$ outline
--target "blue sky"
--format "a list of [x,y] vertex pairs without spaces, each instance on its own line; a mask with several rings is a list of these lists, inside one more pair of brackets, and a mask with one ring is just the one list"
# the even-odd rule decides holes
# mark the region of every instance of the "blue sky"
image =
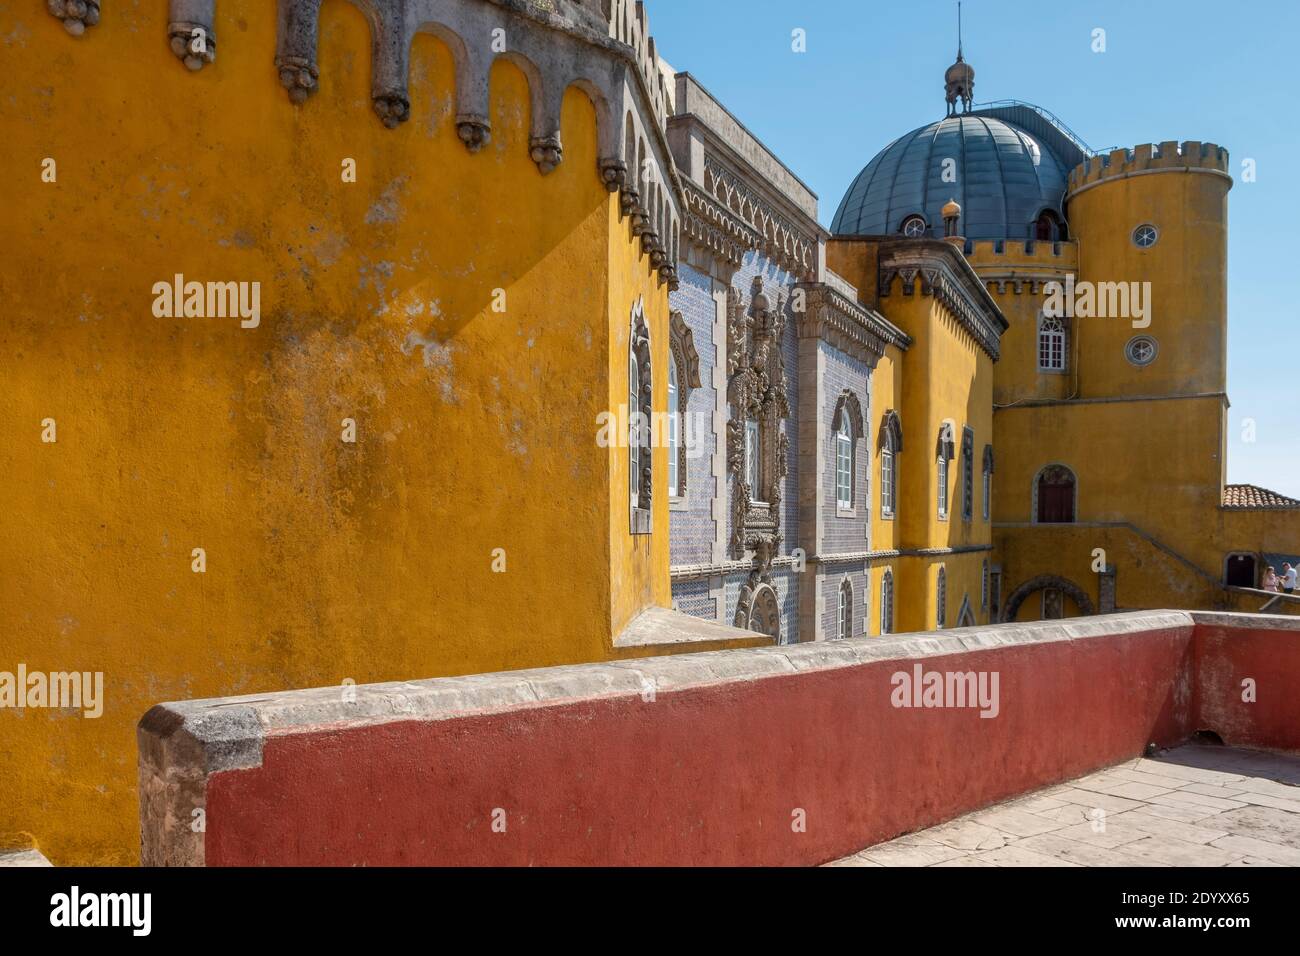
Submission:
[[[1227,146],[1236,182],[1229,196],[1229,396],[1228,477],[1300,497],[1300,306],[1286,281],[1300,274],[1289,245],[1300,204],[1300,82],[1300,2],[1290,0],[1229,4],[1204,0],[1097,0],[1071,3],[1018,0],[966,0],[963,5],[965,59],[976,68],[976,103],[1014,97],[1051,110],[1094,148],[1191,138]],[[852,177],[889,141],[944,114],[942,75],[956,53],[956,9],[951,0],[802,0],[649,0],[648,17],[661,54],[677,69],[690,71],[819,195],[821,221],[827,225]],[[807,52],[791,52],[791,30],[806,31]],[[1241,161],[1256,160],[1256,182],[1241,182]],[[1092,32],[1106,30],[1106,52],[1092,52]],[[1242,440],[1245,418],[1255,420],[1255,442]]]

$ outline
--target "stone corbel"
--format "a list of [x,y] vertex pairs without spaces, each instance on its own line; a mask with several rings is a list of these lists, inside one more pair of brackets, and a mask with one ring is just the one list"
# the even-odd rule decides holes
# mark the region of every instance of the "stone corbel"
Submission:
[[563,150],[561,136],[561,111],[564,91],[540,73],[532,73],[529,77],[532,112],[532,125],[529,142],[530,156],[544,176],[556,168],[563,159]]
[[379,7],[372,23],[373,42],[372,65],[372,103],[375,112],[387,129],[395,128],[410,117],[410,103],[408,89],[410,37],[407,33],[403,5],[399,4],[395,8]]
[[553,171],[563,159],[563,150],[560,135],[556,133],[539,137],[530,137],[530,156],[543,175]]
[[168,29],[171,49],[180,61],[191,71],[200,70],[204,65],[215,61],[216,42],[214,29],[215,9],[215,0],[170,0]]
[[316,90],[318,82],[317,45],[320,0],[279,0],[279,21],[275,62],[281,84],[287,90],[290,100],[296,104],[302,104]]
[[47,0],[47,8],[50,14],[61,20],[68,33],[75,36],[81,36],[87,27],[97,25],[100,17],[100,0]]
[[602,180],[607,190],[611,194],[627,187],[627,165],[622,159],[614,157],[612,158],[604,158],[599,161],[599,167]]
[[490,124],[486,116],[467,113],[461,113],[456,117],[457,135],[471,153],[476,153],[490,141]]

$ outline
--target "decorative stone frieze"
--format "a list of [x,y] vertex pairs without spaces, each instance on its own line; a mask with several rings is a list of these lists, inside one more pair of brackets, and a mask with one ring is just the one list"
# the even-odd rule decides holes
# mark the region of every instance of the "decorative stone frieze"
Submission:
[[50,14],[61,20],[68,33],[74,36],[81,36],[86,28],[98,24],[100,16],[100,0],[47,0],[47,8]]
[[741,176],[731,170],[715,157],[706,154],[703,182],[696,188],[715,202],[707,211],[700,203],[693,208],[688,199],[687,214],[708,214],[707,224],[740,241],[748,249],[754,249],[785,270],[803,279],[815,279],[817,274],[819,238],[796,224]]

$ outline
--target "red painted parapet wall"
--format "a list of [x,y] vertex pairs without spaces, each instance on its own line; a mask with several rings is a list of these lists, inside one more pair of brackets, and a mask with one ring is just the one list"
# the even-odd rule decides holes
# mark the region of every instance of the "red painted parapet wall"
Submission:
[[[1147,744],[1174,745],[1201,728],[1217,731],[1227,743],[1296,750],[1300,741],[1300,622],[1263,616],[1145,612],[849,641],[714,652],[627,662],[158,705],[139,725],[142,850],[145,865],[493,865],[816,864],[1023,792],[1141,754]],[[917,706],[897,675],[915,676],[970,673],[991,693],[996,674],[996,707]],[[1243,702],[1241,680],[1256,680],[1257,701]]]

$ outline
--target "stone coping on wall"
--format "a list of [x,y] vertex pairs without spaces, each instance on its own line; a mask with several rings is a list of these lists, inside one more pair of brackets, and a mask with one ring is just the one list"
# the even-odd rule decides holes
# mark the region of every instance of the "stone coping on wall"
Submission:
[[[387,794],[408,810],[432,799],[438,820],[426,824],[441,839],[427,859],[474,861],[506,850],[465,837],[465,813],[500,786],[528,788],[525,803],[550,825],[535,829],[511,862],[564,862],[576,851],[559,821],[576,805],[634,784],[619,759],[641,760],[717,787],[727,800],[771,797],[765,782],[753,793],[734,775],[776,773],[787,788],[800,779],[831,822],[825,847],[775,845],[775,831],[744,831],[766,841],[753,859],[807,862],[954,815],[1160,741],[1166,742],[1205,726],[1256,747],[1295,748],[1293,679],[1300,664],[1299,620],[1266,614],[1149,610],[1039,622],[1015,623],[791,645],[764,646],[456,677],[289,691],[158,704],[139,725],[142,862],[146,865],[204,865],[212,852],[217,862],[291,860],[308,851],[264,821],[257,802],[304,799],[294,773],[316,773],[356,747],[367,774],[397,767]],[[932,718],[901,717],[899,727],[920,747],[984,746],[993,762],[1021,752],[1015,772],[945,790],[942,768],[899,761],[881,721],[891,663],[941,659],[940,669],[1005,671],[1009,686],[1021,685],[1007,723],[971,731],[964,712],[940,710]],[[720,844],[673,830],[654,814],[712,812],[687,790],[609,811],[610,834],[631,826],[650,843],[612,850],[593,837],[591,861],[733,861],[735,819],[710,816]],[[369,842],[354,834],[355,821],[318,807],[282,810],[316,840],[306,859],[412,861],[406,839],[422,824],[407,814]],[[1095,716],[1106,734],[1046,729],[1037,744],[1018,736],[1061,716],[1041,691],[1023,691],[1043,666],[1042,680],[1059,695],[1079,681],[1080,707],[1105,705]],[[695,722],[755,727],[755,736],[703,743],[680,767],[655,749],[683,747]],[[735,641],[740,631],[703,620],[691,626],[678,613],[654,608],[634,628],[693,632]],[[830,707],[860,736],[818,742],[805,768],[789,748],[830,717]],[[929,788],[930,802],[920,808],[896,807],[872,787],[876,774],[894,774],[896,787]],[[1269,677],[1257,711],[1235,705],[1241,675]],[[1128,689],[1100,677],[1131,652],[1134,670]],[[589,751],[607,760],[601,773],[571,775],[574,758]],[[209,813],[214,786],[221,827],[195,832],[192,816]],[[959,779],[982,764],[948,753]],[[842,781],[827,772],[828,760],[856,768]],[[535,794],[529,773],[555,784]],[[789,706],[790,727],[772,714]]]
[[[738,680],[756,680],[886,660],[909,660],[973,652],[1007,646],[1114,637],[1118,634],[1194,626],[1198,621],[1187,611],[1159,610],[1065,619],[1056,621],[1003,624],[799,644],[723,650],[616,662],[572,665],[412,681],[293,690],[262,694],[161,703],[150,710],[140,722],[140,739],[181,730],[210,752],[209,770],[248,766],[264,735],[292,733],[295,728],[352,727],[398,720],[435,720],[592,698],[643,694],[647,685],[664,694]],[[1300,627],[1300,621],[1270,615],[1202,614],[1199,623],[1239,626]],[[700,620],[713,635],[708,639],[736,639],[737,629]]]
[[665,608],[653,607],[638,614],[614,640],[614,648],[660,647],[677,647],[696,644],[716,644],[725,642],[735,647],[751,645],[770,645],[774,643],[770,637]]

